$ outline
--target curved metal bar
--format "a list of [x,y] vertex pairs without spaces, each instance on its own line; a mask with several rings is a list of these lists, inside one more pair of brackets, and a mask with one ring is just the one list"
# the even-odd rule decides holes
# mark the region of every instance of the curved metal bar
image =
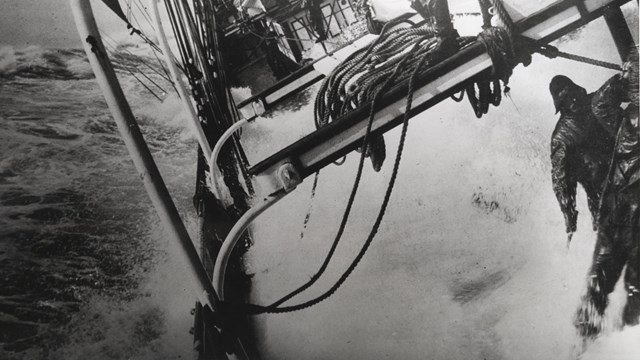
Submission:
[[158,0],[150,0],[155,25],[161,48],[163,53],[173,81],[182,101],[184,108],[188,111],[190,118],[188,122],[196,133],[197,139],[207,161],[210,161],[211,148],[192,103],[174,61],[174,57],[170,49],[169,43],[163,28],[158,6]]
[[224,285],[227,265],[233,250],[244,232],[254,219],[255,219],[270,207],[283,198],[288,192],[281,190],[265,198],[263,202],[249,209],[235,224],[225,239],[219,251],[214,265],[214,269],[212,279],[214,288],[220,300],[224,300]]
[[213,186],[213,190],[214,196],[218,199],[222,201],[221,190],[221,186],[218,180],[220,176],[220,171],[217,165],[217,159],[223,146],[230,137],[238,130],[245,125],[249,123],[249,121],[245,119],[242,119],[231,126],[223,133],[217,142],[211,154],[207,160],[209,165],[210,173],[210,179]]

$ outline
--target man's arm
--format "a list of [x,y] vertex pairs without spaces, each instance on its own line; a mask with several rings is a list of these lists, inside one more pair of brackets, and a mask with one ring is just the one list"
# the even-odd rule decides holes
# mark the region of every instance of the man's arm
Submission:
[[567,154],[569,147],[569,138],[562,135],[562,131],[567,129],[560,128],[555,131],[551,141],[551,145],[552,181],[555,194],[565,219],[566,231],[569,235],[576,231],[577,217],[578,213],[575,207],[575,201],[577,184],[575,180],[569,177],[568,172],[568,163]]
[[593,94],[591,105],[593,114],[600,124],[606,129],[610,136],[615,137],[622,118],[623,111],[620,107],[621,103],[625,100],[626,91],[625,90],[625,80],[618,74],[612,77]]

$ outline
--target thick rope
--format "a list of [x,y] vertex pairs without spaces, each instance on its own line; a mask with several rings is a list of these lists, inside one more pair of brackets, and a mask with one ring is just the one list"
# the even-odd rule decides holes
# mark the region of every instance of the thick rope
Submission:
[[618,64],[616,64],[587,57],[568,53],[559,51],[559,49],[551,45],[538,45],[532,44],[532,50],[548,58],[553,59],[558,57],[583,63],[613,70],[621,71],[622,67]]
[[[290,312],[303,309],[307,307],[315,305],[315,301],[319,302],[329,297],[325,294],[315,299],[299,305],[277,308],[280,305],[307,289],[319,279],[327,268],[339,244],[345,229],[353,206],[364,168],[365,152],[363,151],[361,155],[355,180],[338,232],[324,261],[317,273],[306,283],[287,295],[266,308],[261,308],[259,312],[276,313]],[[410,57],[406,56],[404,61],[398,63],[394,72],[391,77],[386,78],[384,85],[376,94],[373,99],[368,124],[363,142],[363,147],[367,144],[371,131],[372,123],[375,116],[375,106],[380,96],[388,89],[393,78],[402,68],[406,61]]]
[[[414,87],[414,83],[422,67],[430,58],[431,53],[425,53],[418,63],[410,78],[409,87],[405,111],[401,136],[391,177],[381,206],[375,222],[363,246],[355,258],[347,269],[333,286],[323,294],[313,299],[297,305],[281,307],[279,308],[274,307],[289,299],[299,293],[304,286],[295,291],[272,305],[266,308],[254,305],[248,306],[252,314],[265,313],[284,313],[297,311],[305,309],[315,305],[327,299],[335,293],[353,272],[361,260],[364,256],[376,235],[384,217],[397,177],[407,133],[409,116],[412,105]],[[369,121],[365,138],[370,134],[372,122],[375,116],[375,103],[387,89],[391,79],[386,80],[386,85],[376,95],[370,112]],[[353,198],[355,195],[362,171],[365,157],[363,152],[361,156],[356,179],[352,193]],[[354,201],[349,201],[348,208],[352,205]],[[403,65],[399,64],[397,71]]]

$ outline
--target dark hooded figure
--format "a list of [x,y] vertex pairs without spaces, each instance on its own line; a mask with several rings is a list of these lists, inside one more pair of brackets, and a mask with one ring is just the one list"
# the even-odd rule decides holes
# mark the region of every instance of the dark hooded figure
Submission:
[[576,230],[578,212],[576,210],[576,197],[577,183],[581,184],[587,195],[587,200],[595,228],[602,187],[608,170],[613,146],[613,139],[598,122],[592,113],[590,104],[593,94],[587,94],[585,89],[577,85],[566,76],[558,75],[553,78],[549,86],[556,110],[561,114],[551,138],[551,156],[553,188],[563,214],[569,241]]
[[307,10],[310,23],[312,29],[317,36],[316,42],[321,42],[327,39],[327,34],[325,29],[323,13],[321,7],[322,0],[302,0],[301,5],[302,8]]
[[[637,50],[633,50],[629,60],[623,67],[623,73],[612,77],[594,94],[591,105],[594,116],[611,135],[615,136],[615,146],[610,167],[604,187],[598,220],[598,235],[591,268],[587,283],[587,290],[576,315],[575,326],[583,337],[595,337],[602,329],[602,318],[608,303],[608,296],[613,290],[626,265],[624,283],[627,294],[626,301],[622,316],[624,325],[637,325],[640,319],[640,153],[640,138],[638,88],[639,75]],[[621,108],[622,102],[629,102],[625,110]]]

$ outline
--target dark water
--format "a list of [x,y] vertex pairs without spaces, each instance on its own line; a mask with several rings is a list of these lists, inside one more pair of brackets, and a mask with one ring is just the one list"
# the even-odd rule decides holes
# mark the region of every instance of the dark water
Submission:
[[[143,285],[149,281],[149,273],[164,265],[165,252],[157,242],[163,238],[158,221],[108,110],[82,50],[46,50],[35,47],[18,50],[6,46],[0,53],[0,358],[66,358],[83,357],[95,352],[91,358],[122,358],[151,353],[150,358],[168,356],[156,344],[167,329],[167,315],[161,307],[143,299],[151,297]],[[172,191],[183,202],[178,205],[186,216],[193,216],[189,200],[192,193],[195,155],[195,144],[180,126],[178,102],[170,98],[161,104],[124,72],[120,71],[121,80],[147,140]]]

